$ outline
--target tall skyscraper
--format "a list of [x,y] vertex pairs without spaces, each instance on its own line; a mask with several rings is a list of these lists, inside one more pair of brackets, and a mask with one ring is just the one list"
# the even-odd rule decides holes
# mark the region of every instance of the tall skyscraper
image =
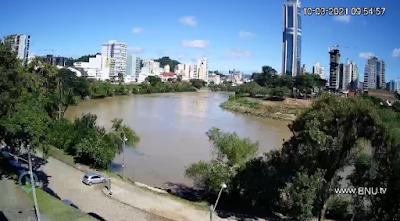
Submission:
[[17,52],[17,58],[19,59],[24,61],[22,62],[27,62],[28,57],[29,53],[30,43],[30,37],[29,35],[17,34],[13,34],[15,35],[6,36],[4,39],[4,43],[10,45],[12,49],[16,54]]
[[384,89],[386,88],[385,75],[386,71],[385,67],[385,63],[383,60],[379,60],[378,57],[373,57],[369,58],[365,67],[364,80],[364,91],[368,91],[368,89]]
[[197,71],[197,78],[200,79],[205,80],[203,81],[208,82],[208,66],[209,62],[207,61],[206,57],[204,57],[198,60],[198,62],[197,67],[196,65]]
[[330,78],[329,80],[330,84],[330,88],[335,90],[339,89],[340,77],[340,64],[339,66],[340,60],[340,52],[338,48],[331,48],[329,49],[330,59]]
[[113,78],[117,77],[120,73],[124,75],[126,74],[127,52],[127,44],[115,41],[116,40],[111,40],[107,43],[102,44],[102,49],[101,53],[103,61],[102,62],[102,69],[103,73],[102,74],[107,78]]
[[282,74],[290,74],[293,76],[300,74],[301,62],[301,52],[302,32],[301,9],[301,4],[299,0],[288,0],[284,3],[283,10],[283,47],[282,70]]

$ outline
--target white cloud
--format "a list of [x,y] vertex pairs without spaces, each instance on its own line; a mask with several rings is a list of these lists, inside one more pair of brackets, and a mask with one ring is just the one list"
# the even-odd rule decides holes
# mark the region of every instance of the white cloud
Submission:
[[193,27],[197,26],[197,22],[195,21],[193,16],[185,16],[187,17],[183,17],[179,19],[179,22],[185,25],[191,26]]
[[241,49],[229,49],[227,50],[228,56],[228,57],[235,58],[240,58],[245,57],[243,58],[248,58],[252,56],[252,53],[248,51],[245,51]]
[[134,28],[132,31],[133,34],[138,34],[142,32],[144,30],[141,28]]
[[348,14],[347,16],[334,16],[333,20],[334,19],[336,21],[348,23],[350,23],[351,18]]
[[395,48],[392,53],[392,57],[400,57],[400,48]]
[[366,53],[362,52],[364,53],[359,53],[359,57],[361,58],[368,59],[373,56],[374,56],[374,54],[370,52],[364,52]]
[[206,40],[194,40],[190,41],[183,41],[182,40],[181,45],[185,47],[198,48],[207,48],[209,46],[210,42]]
[[144,53],[146,50],[145,48],[141,47],[128,47],[128,51],[131,53],[136,54]]
[[257,36],[256,34],[249,32],[244,31],[240,31],[239,33],[239,37],[244,38],[253,38]]

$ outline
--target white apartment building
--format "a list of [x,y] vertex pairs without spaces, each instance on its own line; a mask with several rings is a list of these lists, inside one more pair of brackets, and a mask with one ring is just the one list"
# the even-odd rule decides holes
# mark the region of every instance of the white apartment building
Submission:
[[343,75],[342,88],[344,89],[348,89],[352,80],[352,72],[353,70],[352,65],[349,60],[348,58],[344,66]]
[[102,57],[102,69],[103,73],[102,74],[102,78],[108,79],[118,77],[118,74],[121,73],[124,75],[126,74],[127,54],[127,44],[115,41],[116,40],[111,40],[107,43],[102,44],[102,49],[101,53]]
[[179,75],[183,75],[182,76],[186,73],[184,73],[185,69],[185,64],[177,64],[175,67],[175,74]]
[[88,69],[89,67],[89,62],[74,62],[73,65],[74,67],[79,68]]
[[319,62],[315,62],[317,63],[314,63],[313,70],[313,74],[318,75],[319,75],[321,79],[325,79],[324,72],[324,67],[320,66]]
[[399,94],[400,92],[400,78],[396,78],[395,81],[394,90],[398,92]]
[[368,91],[368,89],[383,89],[386,87],[385,76],[386,71],[385,68],[385,63],[383,60],[379,60],[378,57],[371,57],[370,60],[369,58],[365,67],[364,80],[364,91]]
[[358,65],[354,63],[356,62],[352,62],[351,65],[352,70],[351,71],[352,75],[351,78],[353,82],[358,82],[359,76],[358,69]]
[[6,36],[4,39],[4,43],[9,44],[14,52],[16,52],[17,56],[17,58],[22,60],[26,63],[29,55],[30,41],[30,37],[29,35],[17,34],[13,34],[15,35]]
[[164,65],[165,72],[169,73],[170,71],[170,67],[167,63],[167,65]]
[[94,78],[98,80],[104,80],[108,79],[107,76],[103,76],[102,68],[102,64],[103,58],[102,60],[102,55],[98,53],[94,58],[89,58],[89,68],[87,72],[88,76],[86,77],[90,78]]
[[200,79],[201,79],[208,83],[208,67],[209,63],[206,58],[207,57],[204,57],[198,60],[197,69],[197,78]]

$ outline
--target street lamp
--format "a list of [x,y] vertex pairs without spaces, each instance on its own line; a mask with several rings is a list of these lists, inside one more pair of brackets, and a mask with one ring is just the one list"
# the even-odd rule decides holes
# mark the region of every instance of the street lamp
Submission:
[[212,215],[214,212],[216,208],[221,194],[223,189],[227,188],[227,185],[224,183],[223,183],[219,186],[221,186],[221,188],[218,195],[217,199],[214,206],[212,204],[211,207],[210,216],[210,220],[212,221]]
[[123,160],[122,165],[123,179],[125,179],[125,159],[124,155],[126,143],[128,140],[125,135],[125,134],[124,132],[123,145]]

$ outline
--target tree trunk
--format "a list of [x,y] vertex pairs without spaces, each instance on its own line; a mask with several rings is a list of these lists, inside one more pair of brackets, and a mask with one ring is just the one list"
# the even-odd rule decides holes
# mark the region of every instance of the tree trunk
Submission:
[[322,221],[324,219],[326,210],[327,208],[327,201],[325,201],[320,211],[319,218],[318,216],[318,221]]

